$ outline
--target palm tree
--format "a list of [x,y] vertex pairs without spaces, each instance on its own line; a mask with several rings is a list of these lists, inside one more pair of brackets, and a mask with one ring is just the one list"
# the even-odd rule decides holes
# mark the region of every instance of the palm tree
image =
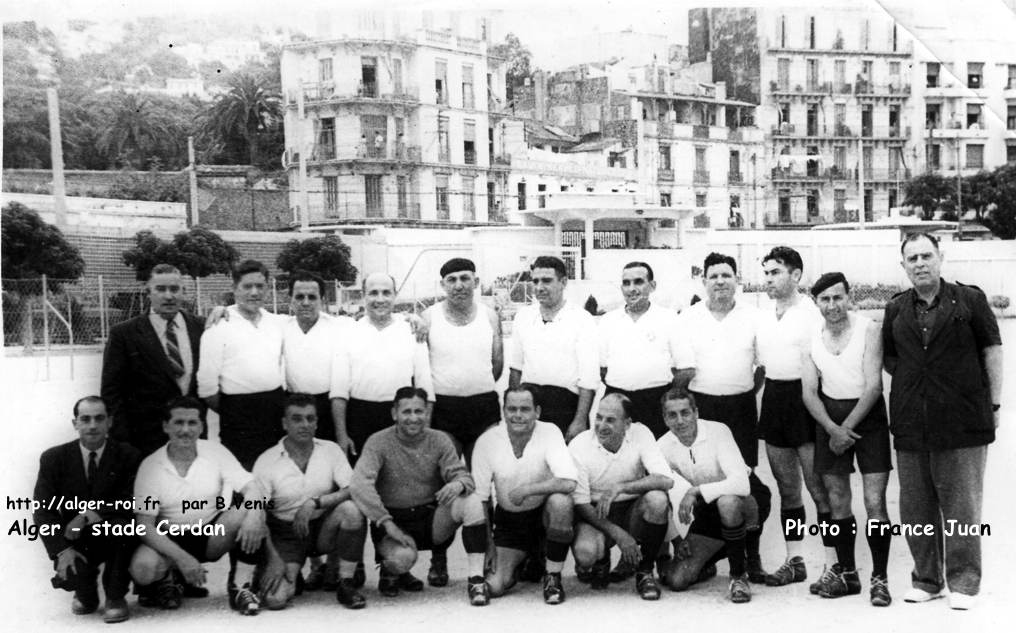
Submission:
[[234,146],[242,143],[246,145],[249,164],[257,164],[258,144],[260,137],[278,124],[282,118],[281,97],[263,86],[254,75],[245,73],[236,73],[229,79],[229,90],[218,96],[212,105],[204,114],[201,129],[205,138],[224,146]]
[[164,108],[159,107],[146,96],[121,92],[114,97],[110,110],[107,124],[99,136],[98,143],[99,147],[106,155],[136,167],[143,167],[148,157],[162,154],[167,148],[171,154],[179,147],[182,132]]

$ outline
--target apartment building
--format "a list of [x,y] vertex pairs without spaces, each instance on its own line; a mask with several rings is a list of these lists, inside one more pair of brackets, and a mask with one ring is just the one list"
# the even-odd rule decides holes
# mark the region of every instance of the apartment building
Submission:
[[857,220],[861,214],[868,221],[888,215],[890,209],[903,203],[905,183],[915,170],[922,119],[914,119],[915,97],[913,88],[914,46],[909,34],[888,13],[872,5],[859,3],[836,6],[803,6],[752,9],[736,8],[693,9],[689,13],[689,57],[692,64],[704,64],[711,68],[713,81],[726,83],[728,93],[757,104],[756,121],[765,133],[764,172],[768,179],[763,200],[766,226],[800,226]]
[[503,108],[505,83],[503,61],[487,57],[491,21],[481,14],[375,11],[343,16],[325,27],[315,39],[285,45],[280,67],[285,101],[286,166],[293,188],[290,204],[297,222],[306,210],[307,224],[398,224],[447,226],[505,221],[494,205],[499,187],[505,187],[505,165],[496,165],[493,149],[495,114]]

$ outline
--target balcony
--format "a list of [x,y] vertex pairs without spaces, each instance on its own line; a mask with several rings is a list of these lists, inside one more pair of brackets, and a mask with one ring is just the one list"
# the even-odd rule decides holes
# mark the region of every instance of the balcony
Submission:
[[692,138],[697,139],[710,139],[710,131],[708,125],[692,125]]
[[508,154],[493,154],[490,162],[492,167],[497,168],[509,168],[512,164],[512,157]]
[[730,185],[740,185],[744,184],[743,175],[739,172],[728,172],[727,179],[727,183]]
[[693,182],[696,184],[710,184],[710,175],[708,170],[704,170],[696,169],[693,175]]
[[477,155],[475,150],[464,150],[464,163],[468,165],[477,165]]
[[926,138],[988,138],[988,131],[981,123],[974,123],[968,126],[959,121],[954,121],[949,123],[946,127],[932,127],[926,130]]
[[771,129],[771,134],[773,137],[782,136],[791,136],[795,134],[795,125],[787,123],[784,123],[777,126],[773,126]]
[[[358,82],[354,89],[344,90],[338,87],[332,82],[303,84],[302,90],[305,107],[309,107],[333,103],[372,101],[387,103],[393,102],[414,104],[419,102],[418,90],[413,86],[394,85],[389,92],[384,92],[376,82]],[[289,90],[287,94],[287,106],[296,107],[299,97],[299,91]]]
[[482,40],[459,36],[457,40],[458,49],[473,52],[478,52],[481,50]]
[[657,177],[659,181],[674,182],[674,170],[667,168],[659,168],[657,171]]
[[854,86],[854,94],[860,98],[894,98],[905,99],[909,97],[911,92],[911,86],[909,82],[897,81],[891,81],[886,84],[876,84],[863,80],[858,80]]
[[[331,162],[372,161],[421,162],[421,147],[394,142],[386,142],[378,146],[371,142],[359,143],[350,146],[338,145],[333,142],[325,141],[317,143],[313,148],[307,160],[314,163]],[[287,164],[296,164],[299,160],[299,153],[294,150],[287,150]],[[327,138],[326,134],[321,138]]]

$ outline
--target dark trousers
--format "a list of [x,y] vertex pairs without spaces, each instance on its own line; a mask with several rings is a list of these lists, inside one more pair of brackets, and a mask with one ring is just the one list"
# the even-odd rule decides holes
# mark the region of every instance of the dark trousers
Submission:
[[[131,558],[138,544],[137,538],[129,537],[95,536],[85,530],[73,545],[73,549],[85,557],[87,562],[77,561],[76,572],[79,576],[77,589],[75,595],[86,605],[98,603],[98,597],[96,583],[99,573],[99,567],[102,566],[102,583],[106,599],[121,599],[127,594],[131,578],[128,570]],[[118,523],[115,519],[110,523]]]
[[632,404],[632,420],[641,423],[650,429],[654,436],[658,439],[667,433],[668,429],[663,419],[661,400],[662,396],[672,387],[668,384],[657,387],[630,391],[617,388],[606,384],[605,394],[618,393],[627,396]]
[[391,413],[392,407],[392,402],[379,402],[367,401],[350,398],[347,403],[346,412],[346,428],[347,434],[353,442],[357,454],[351,458],[350,463],[354,465],[368,438],[374,433],[390,426],[394,423]]
[[281,424],[283,409],[284,391],[279,388],[271,391],[248,394],[221,394],[219,411],[220,421],[220,439],[222,444],[227,447],[247,470],[251,470],[256,459],[266,450],[278,442],[284,433]]
[[566,435],[576,413],[579,399],[578,395],[565,388],[554,386],[536,385],[539,395],[537,405],[542,409],[539,417],[541,421],[553,423]]

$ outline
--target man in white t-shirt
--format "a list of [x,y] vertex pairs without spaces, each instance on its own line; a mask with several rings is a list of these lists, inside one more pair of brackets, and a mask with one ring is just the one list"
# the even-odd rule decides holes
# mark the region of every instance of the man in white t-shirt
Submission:
[[[695,397],[699,414],[705,419],[724,423],[729,427],[745,462],[752,470],[758,465],[758,449],[756,393],[762,386],[765,371],[757,363],[756,338],[760,315],[757,309],[735,298],[738,282],[736,261],[730,256],[713,252],[704,259],[703,282],[707,299],[683,311],[680,317],[682,334],[689,344],[683,347],[689,354],[679,365],[677,382],[688,387]],[[760,518],[757,529],[749,529],[746,537],[747,573],[752,583],[764,583],[767,575],[762,566],[759,551],[762,526],[769,513],[772,498],[769,489],[752,473],[749,478],[752,492],[759,508]]]
[[546,572],[543,578],[544,602],[557,605],[566,599],[561,577],[566,556],[573,539],[573,503],[570,494],[575,490],[577,477],[576,468],[559,429],[553,424],[538,421],[540,413],[534,386],[523,385],[507,389],[504,398],[504,422],[487,430],[478,440],[474,448],[472,468],[477,494],[488,505],[495,491],[497,504],[493,514],[493,537],[496,553],[494,571],[486,576],[492,598],[502,595],[516,583],[516,570],[530,552],[539,551],[541,539],[546,538]]
[[[759,435],[765,442],[766,454],[780,494],[780,522],[786,547],[786,558],[783,564],[765,579],[767,586],[781,586],[806,580],[807,574],[803,553],[803,532],[797,526],[808,524],[802,494],[802,480],[816,506],[819,525],[830,520],[828,496],[819,476],[814,472],[815,421],[805,407],[801,393],[801,352],[809,345],[811,334],[821,325],[821,317],[814,303],[798,291],[803,269],[802,257],[795,249],[778,245],[763,258],[762,263],[767,291],[775,306],[761,312],[757,340],[759,362],[765,369],[765,382],[759,422]],[[828,536],[823,534],[828,567],[835,563],[835,554]]]
[[655,437],[663,436],[667,431],[662,419],[660,398],[672,385],[681,353],[679,346],[681,344],[677,313],[651,303],[651,296],[656,288],[653,270],[649,264],[642,262],[629,262],[622,270],[621,288],[625,301],[625,305],[604,315],[599,323],[600,369],[607,393],[621,393],[630,400],[632,407],[632,419],[648,427]]
[[609,583],[610,549],[616,543],[624,561],[636,570],[636,591],[645,600],[659,600],[660,590],[653,573],[653,566],[667,533],[669,502],[666,492],[673,486],[669,468],[648,428],[632,421],[630,400],[623,394],[604,395],[599,404],[593,427],[573,439],[569,446],[578,474],[577,485],[572,497],[575,504],[576,532],[573,550],[577,565],[591,569],[590,584],[595,589],[605,589]]

